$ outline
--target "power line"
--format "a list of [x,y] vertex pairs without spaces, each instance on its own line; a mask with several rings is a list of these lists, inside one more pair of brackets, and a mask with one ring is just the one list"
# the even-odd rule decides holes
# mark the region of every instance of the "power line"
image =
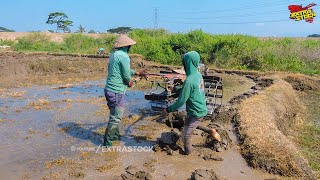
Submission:
[[[285,22],[289,20],[287,19],[275,20],[257,21],[253,20],[255,21],[236,22],[188,22],[188,20],[193,20],[210,19],[229,18],[247,17],[251,17],[267,15],[278,14],[286,12],[290,13],[288,9],[284,10],[271,11],[259,12],[252,12],[249,14],[241,14],[220,16],[204,17],[171,17],[165,16],[166,21],[163,22],[178,24],[224,24],[245,24],[264,23],[281,22]],[[284,1],[283,1],[282,1],[277,4],[284,3]],[[257,5],[255,6],[249,6],[252,7],[258,7]],[[172,20],[170,19],[178,19],[176,20],[170,21]],[[286,1],[286,3],[290,3],[288,2]],[[244,8],[240,8],[238,9],[242,9]],[[266,5],[268,4],[263,4]]]
[[199,22],[189,22],[173,21],[164,21],[164,22],[176,24],[189,24],[204,25],[208,25],[212,24],[219,25],[225,25],[242,24],[253,24],[264,23],[281,22],[287,22],[290,20],[288,19],[284,20],[284,19],[282,20],[277,20],[261,21],[256,21],[240,22],[229,22],[213,23],[209,22],[205,23]]
[[[228,12],[233,11],[244,10],[256,8],[260,8],[269,7],[277,5],[287,4],[290,2],[286,1],[275,1],[277,2],[272,2],[261,4],[254,5],[250,6],[240,6],[236,8],[226,9],[207,10],[205,11],[190,11],[172,12],[175,13],[179,13],[183,14],[192,13],[201,13],[218,12]],[[171,12],[161,11],[161,13],[169,13]],[[297,1],[294,1],[290,3],[293,3]]]
[[[191,20],[212,19],[229,18],[247,17],[254,17],[264,15],[271,15],[278,14],[289,13],[289,10],[277,10],[279,11],[274,11],[256,12],[252,12],[249,14],[241,14],[227,15],[219,16],[201,17],[178,17],[164,16],[164,18],[175,19],[181,19],[186,20],[190,19]],[[318,8],[316,7],[315,7],[314,10]]]
[[[177,12],[177,11],[173,13],[200,13],[217,12],[227,12],[231,11],[240,10],[250,9],[258,7],[267,7],[276,5],[280,5],[286,3],[288,2],[286,2],[280,1],[282,2],[274,3],[267,3],[258,5],[248,6],[241,6],[236,8],[226,9],[207,10],[205,11],[185,11]],[[165,12],[161,11],[161,13],[167,13],[169,12]]]
[[244,17],[249,17],[261,15],[279,14],[281,13],[287,12],[289,11],[285,10],[287,11],[280,10],[282,11],[273,11],[257,13],[253,12],[249,14],[230,15],[222,16],[203,17],[167,17],[165,18],[178,19],[187,19],[185,20],[190,19],[211,19],[226,18],[233,17],[231,18]]

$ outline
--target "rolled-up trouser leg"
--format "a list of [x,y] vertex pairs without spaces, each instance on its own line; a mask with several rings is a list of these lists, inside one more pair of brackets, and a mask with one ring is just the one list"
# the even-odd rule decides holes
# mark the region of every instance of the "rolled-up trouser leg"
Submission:
[[120,138],[119,125],[122,119],[124,108],[124,95],[122,94],[112,92],[105,90],[105,94],[108,105],[110,112],[108,126],[106,129],[105,135],[104,138],[104,146],[112,146],[112,141],[117,140]]
[[185,122],[184,127],[184,132],[183,139],[185,152],[186,154],[190,154],[192,151],[192,147],[191,138],[194,130],[195,130],[202,118],[200,118],[192,117],[188,116]]

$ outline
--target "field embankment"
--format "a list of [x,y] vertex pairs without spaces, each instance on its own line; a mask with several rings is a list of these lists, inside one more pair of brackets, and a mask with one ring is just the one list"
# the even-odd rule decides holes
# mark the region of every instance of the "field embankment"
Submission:
[[[177,65],[181,65],[181,56],[188,51],[193,50],[200,52],[202,61],[212,67],[230,69],[267,71],[283,71],[298,72],[306,74],[320,74],[320,40],[314,39],[276,38],[265,38],[263,39],[255,37],[243,35],[212,35],[199,30],[192,31],[184,34],[180,33],[171,33],[164,30],[144,30],[138,29],[133,31],[129,34],[137,43],[131,50],[132,53],[143,55],[146,59],[158,62],[164,64]],[[57,35],[59,41],[51,40],[56,34],[52,35],[36,33],[32,33],[16,39],[16,41],[6,40],[0,41],[0,45],[9,45],[14,51],[36,51],[66,53],[78,53],[93,54],[97,53],[98,48],[103,47],[108,51],[112,51],[112,44],[117,36],[108,34],[102,35],[95,35],[69,34],[61,36]],[[2,37],[0,32],[0,39],[7,39]]]
[[[107,75],[107,66],[108,58],[105,57],[101,58],[94,58],[71,55],[52,55],[45,53],[34,53],[12,52],[0,52],[0,87],[14,87],[34,85],[35,84],[40,85],[51,84],[70,83],[81,82],[87,80],[98,80],[105,79]],[[144,61],[140,55],[130,55],[131,59],[131,69],[141,70],[141,62],[143,62],[144,68],[150,71],[157,70],[156,66],[162,66],[156,63]]]
[[106,76],[106,59],[93,59],[77,57],[60,57],[50,56],[43,53],[33,53],[29,54],[23,53],[16,53],[9,52],[5,53],[0,53],[0,81],[1,87],[16,87],[21,85],[26,86],[36,84],[52,84],[64,82],[75,82],[82,81],[88,79],[95,79],[100,78]]
[[[29,36],[33,33],[27,32],[0,32],[0,39],[4,41],[19,41],[19,39]],[[69,35],[70,34],[64,33],[57,33],[45,32],[40,33],[43,34],[47,36],[48,37],[50,37],[50,41],[59,43],[63,42],[65,37]],[[87,34],[85,35],[93,38],[97,38],[101,36],[100,34]]]
[[283,79],[290,83],[295,90],[300,91],[305,91],[310,90],[315,91],[320,90],[320,79],[315,77],[306,76],[301,74],[292,74],[288,75]]
[[275,78],[274,84],[267,88],[260,94],[245,100],[239,105],[239,115],[236,119],[237,126],[241,144],[241,152],[249,164],[253,167],[262,169],[271,173],[279,174],[283,176],[298,177],[303,177],[311,179],[315,179],[315,176],[310,167],[307,160],[303,156],[300,149],[296,145],[293,139],[299,135],[299,129],[303,127],[303,118],[306,110],[304,106],[297,97],[296,93],[290,84],[279,78]]

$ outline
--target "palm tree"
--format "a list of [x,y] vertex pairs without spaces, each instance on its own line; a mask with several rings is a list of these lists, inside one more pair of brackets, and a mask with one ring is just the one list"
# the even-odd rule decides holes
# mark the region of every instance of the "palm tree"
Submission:
[[85,33],[86,32],[85,27],[84,28],[81,24],[78,28],[78,31],[76,32],[81,33]]

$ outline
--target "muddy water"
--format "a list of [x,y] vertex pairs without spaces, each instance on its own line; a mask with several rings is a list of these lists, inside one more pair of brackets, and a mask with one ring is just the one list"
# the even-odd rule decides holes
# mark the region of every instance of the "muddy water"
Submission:
[[[163,153],[145,152],[109,152],[100,147],[107,120],[107,110],[103,92],[103,81],[88,81],[81,84],[73,85],[38,86],[27,88],[12,89],[11,92],[23,92],[19,97],[11,96],[0,96],[0,176],[9,179],[37,179],[41,178],[56,179],[66,178],[107,179],[119,175],[124,172],[127,166],[134,165],[151,172],[156,179],[188,179],[194,170],[199,168],[214,169],[218,175],[227,179],[261,179],[274,177],[249,168],[237,149],[235,137],[230,126],[230,135],[233,139],[234,145],[229,151],[218,154],[225,160],[221,162],[205,161],[196,155],[187,157],[182,155],[170,156]],[[149,108],[148,101],[144,100],[142,91],[127,91],[127,104],[126,117],[122,124],[121,132],[124,136],[115,145],[119,147],[129,147],[136,146],[151,147],[163,131],[171,130],[161,122],[161,116],[147,113],[141,115],[141,111]],[[221,75],[224,80],[224,103],[228,101],[233,97],[246,91],[255,84],[250,80],[242,77],[229,75]]]
[[[5,177],[14,179],[23,175],[33,166],[34,174],[40,173],[38,165],[42,167],[48,161],[63,157],[64,156],[68,157],[74,154],[70,149],[71,144],[79,144],[89,141],[93,145],[99,145],[102,139],[102,135],[94,132],[97,130],[104,131],[106,124],[106,109],[102,81],[95,82],[87,82],[73,86],[56,85],[52,87],[48,86],[37,86],[30,88],[22,88],[12,89],[12,92],[23,92],[21,97],[1,97],[0,125],[0,160],[1,174]],[[148,102],[143,100],[144,92],[132,91],[128,91],[126,97],[129,108],[125,115],[139,113],[140,108],[148,108]]]
[[251,87],[255,85],[255,84],[253,81],[243,77],[235,75],[223,74],[212,74],[214,75],[222,77],[223,81],[223,92],[224,90],[223,99],[223,104],[227,104],[230,99],[235,96],[237,96],[243,93],[248,91]]

